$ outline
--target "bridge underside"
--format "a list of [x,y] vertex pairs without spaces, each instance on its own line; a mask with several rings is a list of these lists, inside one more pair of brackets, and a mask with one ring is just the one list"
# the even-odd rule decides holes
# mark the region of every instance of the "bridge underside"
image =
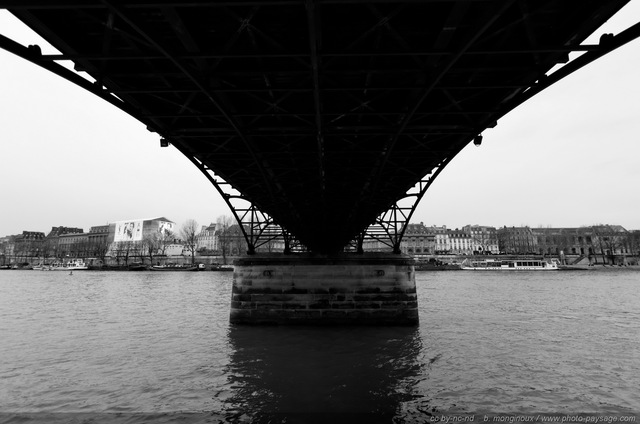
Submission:
[[[365,232],[384,212],[396,207],[401,216],[392,218],[394,230],[383,229],[397,248],[406,221],[434,177],[464,147],[514,107],[574,69],[567,63],[571,52],[584,52],[586,57],[597,57],[624,41],[619,37],[604,37],[598,45],[579,44],[625,4],[628,0],[511,0],[407,0],[403,1],[361,0],[168,1],[14,0],[0,3],[51,43],[61,54],[42,54],[39,48],[19,46],[2,37],[1,46],[69,78],[131,114],[193,161],[232,205],[239,199],[251,206],[235,208],[239,219],[258,210],[310,250],[322,253],[336,252]],[[264,227],[247,230],[250,248],[256,245]],[[71,61],[78,75],[56,65]],[[409,206],[404,209],[396,206],[407,198]]]
[[[414,269],[410,258],[399,255],[340,255],[340,251],[354,239],[361,250],[364,236],[385,237],[396,252],[413,210],[439,172],[463,148],[513,108],[566,75],[640,34],[640,24],[617,35],[604,35],[596,45],[580,44],[629,0],[253,0],[182,1],[0,0],[0,8],[7,8],[56,48],[60,54],[44,54],[38,46],[22,46],[0,35],[0,46],[63,76],[126,111],[188,157],[217,188],[242,224],[251,252],[262,243],[281,236],[287,250],[298,242],[315,253],[307,255],[249,256],[235,265],[230,321],[238,323],[391,324],[416,325],[418,318]],[[584,54],[569,62],[572,51]],[[71,61],[75,72],[60,64]]]

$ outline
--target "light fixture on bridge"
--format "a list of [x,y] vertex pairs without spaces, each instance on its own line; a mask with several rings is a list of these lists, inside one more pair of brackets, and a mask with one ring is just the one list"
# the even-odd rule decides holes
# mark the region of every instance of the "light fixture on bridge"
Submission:
[[607,47],[611,46],[615,39],[615,38],[614,34],[610,33],[605,33],[603,34],[602,34],[599,40],[599,45],[602,47]]
[[480,135],[475,136],[473,142],[476,147],[479,147],[482,143],[483,136],[479,134]]
[[169,142],[167,139],[161,138],[160,141],[160,147],[168,147],[170,143]]
[[28,45],[28,48],[27,48],[30,55],[34,57],[39,58],[42,56],[42,52],[40,46],[38,45]]

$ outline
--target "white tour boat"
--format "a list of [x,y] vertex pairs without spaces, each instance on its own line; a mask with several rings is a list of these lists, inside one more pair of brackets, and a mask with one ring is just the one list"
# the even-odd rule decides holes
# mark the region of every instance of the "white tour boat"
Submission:
[[484,260],[470,261],[466,260],[462,263],[461,270],[486,271],[549,271],[558,270],[558,265],[556,261],[549,262],[538,259],[512,259],[508,260]]
[[81,259],[74,259],[64,263],[59,263],[57,262],[51,265],[47,270],[62,271],[89,270],[89,266]]

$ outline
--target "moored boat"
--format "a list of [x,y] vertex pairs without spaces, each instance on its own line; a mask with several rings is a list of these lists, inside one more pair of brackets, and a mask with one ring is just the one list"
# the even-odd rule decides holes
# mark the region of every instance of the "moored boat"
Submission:
[[56,271],[68,271],[85,270],[89,269],[88,265],[81,259],[73,259],[66,262],[58,262],[54,263],[49,266],[43,269],[49,270]]
[[558,270],[558,264],[554,261],[550,262],[538,259],[516,259],[512,260],[474,260],[470,261],[466,260],[462,263],[461,270],[483,271],[549,271]]
[[233,265],[221,265],[218,264],[210,266],[212,271],[231,272],[235,270],[234,269]]
[[128,265],[128,270],[133,271],[144,271],[148,270],[148,266],[143,264],[144,263],[137,262]]
[[166,264],[164,265],[155,265],[150,267],[149,269],[155,271],[198,271],[204,269],[204,265],[200,264],[194,265],[172,264]]

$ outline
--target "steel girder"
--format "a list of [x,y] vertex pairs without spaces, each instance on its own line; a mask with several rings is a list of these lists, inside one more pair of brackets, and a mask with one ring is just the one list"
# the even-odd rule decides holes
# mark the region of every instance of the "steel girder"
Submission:
[[[134,116],[185,154],[214,184],[243,226],[250,250],[279,233],[283,241],[295,238],[315,252],[337,252],[354,239],[384,236],[396,251],[413,210],[437,174],[467,144],[511,110],[563,77],[639,35],[638,24],[617,35],[605,35],[598,44],[582,45],[583,40],[628,2],[624,0],[604,2],[597,0],[401,0],[339,0],[189,1],[0,0],[1,4],[51,43],[60,53],[43,55],[36,46],[22,46],[0,36],[0,46],[72,81]],[[76,73],[56,63],[62,61],[73,61]],[[569,62],[571,52],[584,54]]]

